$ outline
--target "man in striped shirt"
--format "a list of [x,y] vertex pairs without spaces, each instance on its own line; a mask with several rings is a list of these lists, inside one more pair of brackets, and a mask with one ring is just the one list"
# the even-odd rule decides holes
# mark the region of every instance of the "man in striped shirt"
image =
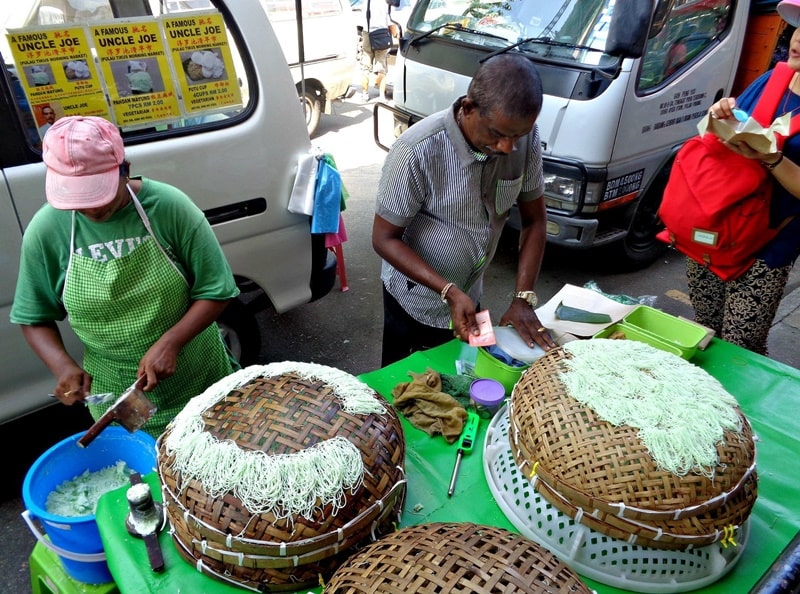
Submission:
[[516,283],[510,305],[499,321],[500,325],[513,325],[527,344],[549,349],[556,345],[535,314],[533,288],[541,266],[546,239],[546,220],[540,139],[535,123],[542,106],[542,85],[533,63],[519,54],[506,53],[494,56],[481,65],[472,80],[466,96],[459,98],[451,107],[430,116],[408,129],[393,145],[384,164],[378,190],[372,236],[373,248],[383,259],[381,277],[383,283],[384,315],[382,366],[387,365],[414,352],[442,344],[455,336],[463,340],[479,333],[474,314],[482,294],[484,272],[491,261],[512,205],[518,204],[522,222]]

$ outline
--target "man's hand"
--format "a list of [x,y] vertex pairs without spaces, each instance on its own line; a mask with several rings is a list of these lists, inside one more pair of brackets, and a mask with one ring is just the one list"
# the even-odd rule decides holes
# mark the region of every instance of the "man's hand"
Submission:
[[549,331],[541,324],[534,310],[528,303],[521,299],[514,298],[509,308],[502,317],[500,321],[500,326],[513,326],[517,331],[525,343],[532,348],[537,345],[546,351],[557,346],[550,335]]
[[477,336],[480,332],[475,316],[476,310],[475,305],[470,297],[454,285],[447,291],[446,300],[450,308],[454,337],[458,338],[463,341],[467,342],[470,335]]

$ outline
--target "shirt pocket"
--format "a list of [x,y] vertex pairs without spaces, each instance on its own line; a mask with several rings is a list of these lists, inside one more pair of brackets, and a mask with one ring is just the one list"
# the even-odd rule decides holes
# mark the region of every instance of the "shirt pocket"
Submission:
[[495,192],[495,211],[498,216],[506,213],[515,205],[522,188],[523,181],[523,177],[522,176],[512,179],[498,179]]

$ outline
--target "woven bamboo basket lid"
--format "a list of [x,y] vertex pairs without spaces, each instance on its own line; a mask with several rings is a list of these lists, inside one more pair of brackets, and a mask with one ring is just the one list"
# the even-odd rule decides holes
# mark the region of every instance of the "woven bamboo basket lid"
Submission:
[[[562,511],[615,538],[628,538],[644,546],[675,548],[704,545],[721,540],[748,517],[756,497],[755,446],[751,427],[739,409],[735,409],[742,426],[740,431],[725,431],[716,448],[718,460],[712,477],[693,473],[681,475],[660,468],[640,437],[638,428],[623,424],[616,426],[604,420],[594,410],[570,396],[563,380],[571,354],[562,347],[550,352],[536,362],[525,372],[512,393],[510,411],[511,423],[509,435],[515,459],[523,472],[545,498]],[[613,349],[615,366],[629,366],[632,359],[625,341],[602,340],[603,348]],[[691,365],[675,356],[665,353],[672,363]],[[656,349],[637,342],[635,349]]]
[[521,535],[499,528],[468,523],[428,523],[401,529],[367,546],[341,565],[324,587],[323,594],[451,594],[539,593],[587,594],[591,591],[572,570],[543,547]]
[[[387,402],[363,383],[339,370],[311,364],[287,363],[248,367],[227,377],[191,402],[158,440],[158,469],[174,541],[180,554],[201,571],[221,580],[258,590],[280,591],[312,586],[331,574],[354,549],[392,530],[400,518],[405,491],[404,463],[405,443],[399,418]],[[363,466],[360,478],[341,487],[332,497],[320,498],[315,488],[327,493],[335,485],[336,465],[318,455],[330,444],[341,445],[353,464]],[[284,483],[244,485],[235,471],[226,476],[227,466],[235,466],[240,457],[270,476],[280,476]],[[205,442],[213,453],[226,451],[221,472],[204,476],[192,466]],[[354,412],[341,393],[360,398],[373,412]],[[296,476],[302,457],[315,460],[314,472]],[[271,499],[272,491],[278,498],[299,495],[304,508],[294,508],[292,499]],[[185,445],[195,439],[201,446]],[[335,460],[345,455],[337,449]]]

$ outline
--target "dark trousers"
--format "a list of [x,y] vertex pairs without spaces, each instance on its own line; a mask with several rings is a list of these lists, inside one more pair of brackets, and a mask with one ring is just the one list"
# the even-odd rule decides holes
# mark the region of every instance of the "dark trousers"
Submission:
[[382,362],[380,366],[384,367],[406,357],[414,352],[434,347],[446,343],[454,338],[452,329],[431,327],[421,323],[410,316],[384,287],[383,292],[384,314],[384,324],[382,346]]

